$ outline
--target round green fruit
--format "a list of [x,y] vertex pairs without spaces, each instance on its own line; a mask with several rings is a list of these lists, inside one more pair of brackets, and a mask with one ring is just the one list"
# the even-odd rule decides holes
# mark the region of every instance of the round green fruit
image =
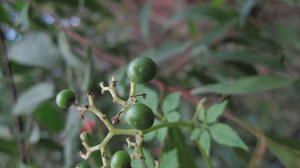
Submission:
[[125,151],[118,151],[114,153],[111,159],[111,168],[129,168],[130,166],[131,158],[130,160],[130,155]]
[[156,74],[157,69],[156,66],[155,62],[151,59],[147,57],[139,57],[137,58],[136,58],[130,62],[127,68],[127,74],[130,80],[135,83],[140,84],[146,83],[147,82],[153,79]]
[[68,89],[66,89],[61,91],[57,94],[56,98],[56,102],[59,107],[66,108],[73,104],[75,102],[76,98],[75,93],[72,91]]
[[77,164],[75,168],[91,168],[89,164],[87,163],[89,162],[84,161],[82,162],[81,162],[78,164]]
[[150,128],[153,125],[154,121],[154,114],[151,108],[141,103],[140,103],[129,106],[125,111],[125,119],[127,123],[131,126],[136,129],[142,130]]

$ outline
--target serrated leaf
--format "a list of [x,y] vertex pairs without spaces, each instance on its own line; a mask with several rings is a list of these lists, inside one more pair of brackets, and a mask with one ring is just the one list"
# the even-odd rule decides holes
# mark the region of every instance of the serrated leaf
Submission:
[[225,124],[219,123],[217,123],[210,127],[209,126],[209,130],[213,139],[217,142],[221,144],[226,145],[232,147],[237,147],[241,148],[245,150],[248,150],[248,148],[240,138],[236,132],[229,126]]
[[174,122],[179,121],[181,117],[179,113],[176,111],[172,111],[174,112],[170,112],[165,115],[165,116],[169,122]]
[[196,95],[206,93],[211,93],[228,94],[232,95],[245,94],[263,91],[282,87],[290,85],[297,81],[297,79],[288,79],[280,77],[272,76],[250,76],[252,77],[247,77],[233,81],[225,82],[214,84],[207,85],[194,89],[191,91],[192,95]]
[[174,110],[178,107],[180,99],[181,94],[179,93],[172,93],[168,95],[168,97],[167,95],[163,101],[162,105],[162,109],[164,113],[167,113]]
[[148,0],[147,4],[146,2],[145,4],[141,11],[140,16],[140,25],[142,34],[147,40],[149,36],[150,15],[151,13],[152,4],[152,0]]
[[179,166],[177,154],[177,149],[173,149],[173,150],[166,152],[163,153],[162,158],[160,164],[160,168],[178,168]]
[[24,35],[23,39],[21,41],[15,42],[11,45],[8,51],[9,58],[13,61],[23,65],[32,66],[43,67],[48,68],[61,65],[62,60],[58,49],[54,44],[51,39],[51,37],[49,34],[42,32],[36,32],[32,33],[29,33]]
[[154,112],[158,111],[157,110],[158,104],[158,98],[157,93],[153,90],[149,88],[142,85],[138,85],[137,88],[137,94],[145,93],[146,95],[146,99],[144,99],[141,97],[139,97],[137,98],[139,102],[144,104],[150,107],[153,111]]
[[193,140],[194,140],[198,139],[201,133],[201,130],[203,129],[198,128],[194,128],[192,131],[191,136],[190,134],[190,139]]
[[216,122],[219,116],[221,116],[227,103],[227,101],[223,101],[222,103],[214,104],[208,108],[206,114],[207,116],[206,121],[209,123]]
[[54,89],[54,85],[51,83],[47,82],[43,82],[35,85],[29,89],[24,92],[19,98],[16,105],[14,106],[13,110],[14,114],[18,115],[31,114],[35,108],[37,108],[39,104],[46,100],[50,99],[53,95]]
[[208,131],[207,130],[203,130],[200,135],[199,139],[198,140],[199,144],[202,146],[205,151],[206,155],[209,156],[210,154],[210,149],[211,139]]
[[63,57],[67,64],[74,68],[78,70],[82,69],[84,66],[81,60],[75,56],[72,52],[68,42],[67,37],[64,32],[60,31],[58,35],[58,43],[60,51]]

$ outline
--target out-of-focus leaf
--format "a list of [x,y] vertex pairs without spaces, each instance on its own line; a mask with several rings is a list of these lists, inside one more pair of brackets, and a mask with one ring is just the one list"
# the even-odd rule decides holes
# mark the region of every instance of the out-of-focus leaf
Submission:
[[44,126],[51,131],[56,132],[58,132],[63,129],[64,125],[64,120],[62,116],[59,112],[57,108],[56,108],[51,104],[47,103],[42,105],[38,108],[35,110],[33,114],[36,120],[43,126]]
[[74,68],[78,70],[81,70],[84,66],[81,60],[74,55],[71,50],[68,42],[67,37],[64,32],[60,31],[59,33],[58,40],[59,47],[62,55],[67,64]]
[[[145,158],[146,163],[149,168],[155,167],[154,166],[154,161],[152,156],[149,150],[148,150],[144,148],[143,147],[143,151]],[[131,164],[132,168],[139,168],[143,167],[140,162],[140,161],[136,159],[132,161]]]
[[169,122],[174,122],[179,121],[181,117],[179,113],[177,111],[173,111],[168,113],[165,115],[165,116]]
[[40,134],[40,130],[38,125],[35,121],[33,124],[33,128],[31,129],[28,141],[30,144],[34,144],[38,142],[39,140],[41,135]]
[[22,115],[31,114],[39,105],[41,103],[46,100],[50,99],[53,96],[54,88],[53,84],[48,82],[44,82],[35,85],[23,93],[19,98],[17,102],[17,103],[13,109],[14,114],[18,115]]
[[42,32],[37,32],[33,33],[29,33],[25,35],[24,36],[22,40],[18,42],[14,42],[9,48],[8,53],[10,59],[18,63],[25,65],[32,66],[45,67],[47,68],[55,66],[61,65],[61,57],[58,49],[53,43],[49,34]]
[[200,4],[202,5],[194,6],[193,6],[184,10],[183,12],[179,13],[178,13],[173,17],[170,20],[167,24],[167,27],[169,27],[180,21],[185,20],[193,20],[197,21],[204,20],[211,20],[219,22],[226,22],[229,20],[236,18],[238,15],[238,13],[232,9],[230,8],[220,6],[210,5],[206,5]]
[[216,41],[226,33],[232,24],[234,22],[230,21],[232,22],[221,23],[209,31],[204,33],[203,37],[199,38],[201,39],[197,41],[195,43],[196,46],[201,45],[210,45],[214,42]]
[[17,19],[16,24],[19,27],[24,31],[29,29],[30,25],[29,16],[29,12],[30,2],[27,2],[23,7],[20,12]]
[[0,4],[0,21],[4,23],[10,23],[10,22],[9,16],[6,10],[3,6],[4,5]]
[[147,4],[146,2],[145,4],[141,11],[140,16],[140,25],[142,34],[147,40],[149,36],[149,30],[150,26],[149,28],[151,10],[152,6],[152,0],[148,0]]
[[[87,8],[94,12],[101,14],[102,16],[111,17],[112,15],[110,11],[107,9],[110,9],[102,4],[101,5],[101,1],[93,0],[84,0],[83,5]],[[61,3],[72,6],[74,8],[75,8],[79,7],[82,2],[81,0],[75,0],[77,1],[71,0],[44,0],[39,2],[48,2],[46,1],[53,3]]]
[[168,138],[170,138],[170,141],[168,141],[168,144],[165,144],[168,149],[177,149],[177,155],[179,162],[179,167],[183,167],[194,168],[196,167],[195,163],[195,159],[194,159],[192,154],[189,150],[188,146],[187,145],[186,139],[183,134],[181,130],[178,128],[169,128],[169,134]]
[[151,49],[147,51],[142,55],[145,56],[153,58],[156,62],[160,62],[170,57],[183,52],[192,44],[189,40],[188,42],[168,42],[164,43],[158,47],[156,48]]
[[178,168],[179,166],[178,162],[177,149],[174,149],[168,152],[164,152],[162,156],[162,159],[160,163],[160,168]]
[[67,118],[65,129],[66,130],[65,134],[64,149],[64,167],[71,167],[72,164],[78,154],[79,150],[78,148],[79,146],[79,136],[80,120],[80,116],[76,109],[74,107],[70,107],[72,108],[69,108]]
[[208,108],[206,113],[207,115],[207,120],[205,120],[209,123],[211,123],[217,121],[218,117],[222,114],[227,103],[227,101],[223,101],[222,103],[214,104]]
[[198,139],[201,133],[201,129],[197,127],[198,128],[194,128],[190,136],[191,141],[192,140],[194,140]]
[[226,145],[232,147],[237,147],[241,148],[245,150],[248,150],[248,148],[244,143],[239,137],[238,135],[232,128],[225,124],[219,123],[217,123],[210,127],[209,126],[209,130],[211,134],[213,139],[217,142],[221,144]]
[[154,112],[158,111],[157,110],[158,104],[158,97],[157,93],[153,90],[149,88],[142,85],[138,85],[137,88],[137,94],[140,94],[145,93],[146,95],[146,99],[141,98],[143,97],[138,97],[138,100],[139,102],[144,104],[150,107],[153,111]]
[[282,69],[283,67],[279,60],[274,59],[274,58],[272,59],[263,55],[249,51],[238,51],[234,50],[236,51],[220,51],[211,53],[212,58],[222,59],[223,60],[236,61],[244,63],[257,64],[262,64],[272,68],[278,69]]
[[90,45],[87,50],[87,65],[85,66],[85,70],[83,74],[83,81],[81,87],[82,85],[82,89],[81,89],[83,93],[86,93],[88,91],[92,81],[93,72],[94,66],[93,62],[92,49]]
[[199,143],[203,148],[207,156],[211,155],[210,154],[210,149],[211,139],[208,131],[207,130],[203,130],[200,135],[200,136],[198,140]]
[[246,77],[238,80],[208,85],[203,86],[192,90],[191,93],[194,95],[206,93],[233,94],[231,95],[239,94],[245,94],[273,89],[282,87],[290,85],[297,81],[298,80],[292,79],[288,79],[280,77],[272,76],[253,76],[249,77]]
[[244,25],[248,16],[249,15],[251,10],[254,6],[256,4],[257,0],[245,0],[241,8],[240,9],[240,17],[239,19],[240,25]]
[[164,141],[166,137],[168,132],[168,128],[162,128],[158,130],[156,134],[157,139],[161,142],[165,142]]
[[180,99],[181,94],[179,93],[172,93],[168,95],[168,97],[167,95],[163,101],[162,105],[162,109],[164,113],[167,113],[171,111],[176,109],[178,107]]
[[0,152],[6,153],[10,155],[15,155],[17,151],[17,143],[16,143],[13,141],[0,138]]
[[265,134],[268,139],[267,143],[270,150],[286,167],[291,168],[299,167],[300,165],[300,159],[299,161],[300,155],[300,141],[297,139],[290,138],[277,135],[265,132]]

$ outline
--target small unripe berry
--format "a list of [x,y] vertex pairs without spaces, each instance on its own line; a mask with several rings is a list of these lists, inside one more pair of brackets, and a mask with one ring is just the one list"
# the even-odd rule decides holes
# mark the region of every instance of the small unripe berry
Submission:
[[61,91],[57,94],[56,98],[56,102],[59,107],[66,108],[70,106],[74,103],[75,103],[76,97],[74,92],[68,89],[66,89]]

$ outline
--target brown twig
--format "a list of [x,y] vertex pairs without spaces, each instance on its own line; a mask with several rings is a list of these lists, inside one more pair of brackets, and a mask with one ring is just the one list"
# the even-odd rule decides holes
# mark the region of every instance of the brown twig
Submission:
[[[9,89],[11,94],[11,98],[12,106],[16,104],[18,97],[17,91],[13,78],[13,73],[11,65],[8,58],[7,53],[4,37],[2,30],[0,30],[0,53],[2,56],[3,70],[5,74],[7,77],[7,86]],[[18,135],[20,149],[22,161],[24,163],[28,163],[28,158],[27,154],[28,152],[25,141],[23,137],[24,128],[22,119],[21,117],[17,117],[16,126],[17,124],[17,132],[19,132],[15,135]]]

